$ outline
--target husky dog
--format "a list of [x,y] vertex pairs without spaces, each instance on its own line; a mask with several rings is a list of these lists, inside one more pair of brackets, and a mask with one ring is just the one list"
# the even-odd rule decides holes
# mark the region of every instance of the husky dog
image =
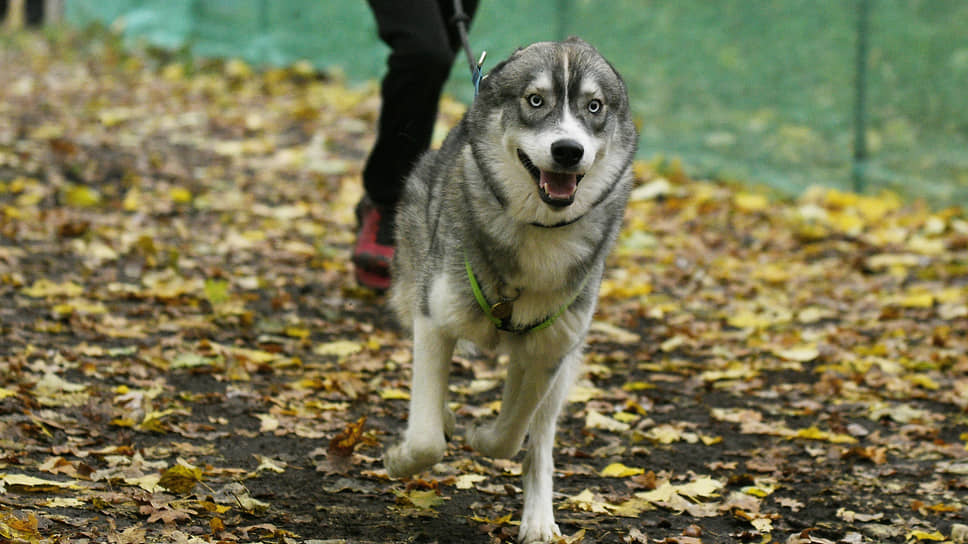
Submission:
[[456,420],[447,403],[450,363],[457,340],[463,339],[511,356],[499,417],[467,431],[466,442],[484,455],[501,459],[514,456],[528,437],[523,476],[524,500],[519,542],[547,542],[559,534],[552,506],[553,451],[556,420],[581,363],[586,334],[594,312],[605,259],[619,231],[631,184],[631,165],[637,142],[624,81],[594,47],[577,38],[562,42],[541,42],[518,50],[484,77],[473,105],[437,151],[426,153],[408,179],[396,220],[397,247],[392,268],[391,303],[403,323],[413,329],[413,371],[408,428],[401,443],[387,450],[383,459],[390,477],[405,477],[427,469],[442,459]]

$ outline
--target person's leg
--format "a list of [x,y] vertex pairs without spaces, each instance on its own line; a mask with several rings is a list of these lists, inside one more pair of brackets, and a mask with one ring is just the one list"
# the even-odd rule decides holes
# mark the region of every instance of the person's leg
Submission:
[[[388,70],[381,87],[382,103],[377,138],[363,171],[363,180],[366,196],[357,209],[360,230],[353,254],[357,280],[363,285],[378,289],[389,288],[389,264],[392,259],[394,208],[401,195],[404,180],[422,153],[429,147],[437,114],[438,102],[460,44],[458,34],[452,20],[454,10],[452,0],[369,0],[378,27],[379,37],[392,48],[388,60]],[[471,17],[476,10],[477,0],[466,2],[465,12]]]
[[[395,205],[401,193],[404,180],[421,154],[429,147],[436,119],[441,91],[447,79],[460,44],[453,21],[453,0],[428,0],[412,1],[390,0],[369,0],[376,19],[380,38],[392,48],[388,61],[388,70],[381,87],[382,104],[377,138],[363,172],[363,181],[368,196],[377,206],[391,207]],[[472,16],[478,3],[465,1],[467,15]]]

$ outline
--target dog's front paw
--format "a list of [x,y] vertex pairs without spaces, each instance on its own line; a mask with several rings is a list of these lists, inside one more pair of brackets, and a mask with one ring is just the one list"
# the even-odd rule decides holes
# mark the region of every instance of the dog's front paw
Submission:
[[475,450],[488,457],[504,459],[512,457],[520,450],[521,444],[509,440],[495,432],[492,425],[481,425],[473,427],[467,432],[466,439],[467,443]]
[[393,478],[401,478],[410,476],[430,468],[443,458],[446,448],[446,443],[442,440],[438,442],[419,444],[415,444],[405,441],[386,450],[384,454],[384,465],[389,476]]
[[526,518],[522,519],[518,535],[518,543],[523,544],[549,543],[562,535],[552,516],[550,519],[530,519]]

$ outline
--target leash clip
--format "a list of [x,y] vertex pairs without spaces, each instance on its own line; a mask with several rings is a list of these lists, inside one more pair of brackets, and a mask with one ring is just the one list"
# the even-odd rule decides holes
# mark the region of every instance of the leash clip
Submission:
[[481,80],[485,77],[482,70],[483,65],[487,55],[487,51],[485,49],[481,54],[481,55],[472,74],[472,83],[474,87],[475,98],[479,91],[479,87]]
[[487,51],[485,49],[481,54],[479,59],[477,62],[477,69],[480,71],[485,61],[487,55]]

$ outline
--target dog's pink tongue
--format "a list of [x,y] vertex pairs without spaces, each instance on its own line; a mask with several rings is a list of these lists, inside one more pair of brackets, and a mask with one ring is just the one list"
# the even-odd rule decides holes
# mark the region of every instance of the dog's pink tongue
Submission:
[[542,170],[540,177],[540,183],[545,192],[553,199],[563,200],[572,198],[577,188],[578,180],[576,174],[549,172]]

